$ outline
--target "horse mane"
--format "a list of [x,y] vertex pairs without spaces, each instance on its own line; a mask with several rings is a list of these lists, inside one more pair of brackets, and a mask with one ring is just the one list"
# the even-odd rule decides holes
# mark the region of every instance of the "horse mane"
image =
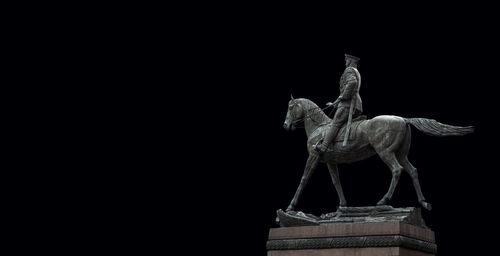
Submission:
[[302,105],[305,112],[305,115],[309,115],[309,118],[314,122],[318,123],[322,123],[326,121],[330,121],[330,119],[317,104],[310,100],[305,98],[300,98],[296,100],[299,101]]

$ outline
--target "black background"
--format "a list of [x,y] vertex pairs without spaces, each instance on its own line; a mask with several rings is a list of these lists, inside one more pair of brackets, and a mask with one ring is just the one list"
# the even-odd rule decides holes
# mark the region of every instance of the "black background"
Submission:
[[[409,159],[418,169],[423,192],[434,208],[430,212],[423,210],[424,220],[436,233],[439,255],[488,252],[490,240],[488,233],[493,229],[495,213],[487,208],[494,204],[497,191],[491,159],[495,155],[486,148],[492,141],[491,117],[494,106],[495,43],[484,25],[437,15],[425,23],[418,21],[402,24],[396,19],[376,26],[365,20],[335,23],[326,16],[301,18],[271,14],[266,16],[225,19],[200,25],[186,52],[196,68],[188,72],[188,101],[194,104],[196,114],[188,119],[193,130],[180,143],[188,156],[183,169],[187,173],[190,198],[182,201],[200,217],[210,219],[195,226],[204,229],[202,237],[218,250],[230,253],[240,249],[251,255],[264,255],[268,229],[275,226],[275,210],[286,208],[294,194],[301,177],[307,155],[305,148],[306,138],[304,131],[286,132],[282,127],[290,96],[308,98],[322,106],[338,97],[338,81],[344,68],[344,52],[361,58],[359,69],[363,81],[361,92],[365,113],[370,118],[382,114],[435,119],[444,123],[463,126],[474,125],[477,132],[468,136],[443,138],[429,137],[414,129]],[[376,155],[366,161],[338,166],[348,206],[373,205],[385,194],[392,178],[389,170]],[[334,211],[339,202],[325,165],[320,165],[311,179],[297,208],[308,213],[319,214]],[[391,203],[395,207],[419,206],[410,178],[405,172],[398,185]]]
[[[90,31],[89,37],[78,34],[72,39],[86,46],[77,48],[82,72],[75,75],[73,66],[66,67],[68,79],[80,78],[77,95],[83,95],[79,112],[92,122],[77,120],[79,143],[65,138],[65,143],[78,145],[78,154],[68,149],[65,168],[76,165],[79,169],[72,182],[60,183],[78,189],[77,196],[53,192],[65,202],[75,202],[75,212],[82,215],[77,224],[64,227],[78,232],[85,229],[98,243],[128,251],[135,248],[141,253],[181,249],[184,254],[264,255],[269,228],[275,227],[276,210],[287,208],[299,183],[307,157],[305,132],[301,129],[289,133],[282,128],[291,94],[296,98],[307,98],[322,106],[338,97],[338,81],[344,69],[344,53],[361,57],[358,69],[362,77],[361,95],[365,114],[370,118],[384,114],[435,119],[446,124],[477,127],[475,133],[462,137],[431,138],[413,128],[409,159],[418,170],[424,196],[433,206],[432,211],[421,210],[427,225],[436,232],[438,255],[475,254],[488,253],[495,238],[489,234],[497,229],[495,205],[497,192],[495,152],[487,148],[495,143],[495,127],[490,119],[495,118],[498,55],[492,17],[483,6],[478,10],[463,5],[461,10],[435,6],[382,12],[367,9],[368,16],[355,6],[323,9],[319,6],[308,9],[298,5],[264,6],[193,5],[179,11],[175,7],[161,13],[108,11],[121,14],[119,18],[110,18]],[[374,205],[388,189],[392,173],[376,155],[368,160],[338,166],[348,206]],[[325,165],[319,165],[306,188],[296,210],[318,214],[335,211],[339,201]],[[390,204],[396,207],[419,206],[410,177],[403,172]]]
[[[497,187],[496,138],[498,56],[494,9],[486,5],[408,6],[377,4],[377,8],[346,3],[343,7],[305,6],[298,4],[231,5],[210,3],[167,7],[124,5],[92,7],[79,16],[71,9],[54,16],[35,10],[44,17],[35,21],[23,20],[24,28],[17,30],[20,50],[16,61],[33,69],[19,75],[18,83],[35,85],[33,90],[20,86],[24,100],[30,101],[20,118],[30,121],[20,130],[30,143],[16,143],[36,157],[20,156],[19,164],[32,164],[33,176],[22,171],[18,204],[28,206],[28,210],[17,208],[26,227],[17,229],[50,250],[96,251],[93,246],[105,247],[108,252],[137,250],[138,254],[179,251],[186,254],[264,255],[269,228],[275,227],[276,210],[287,208],[299,183],[307,156],[305,131],[286,132],[282,127],[290,97],[307,98],[322,106],[338,97],[338,81],[343,71],[345,53],[360,57],[359,70],[362,77],[361,95],[365,114],[370,118],[383,114],[434,119],[447,124],[476,127],[476,133],[462,137],[431,138],[414,129],[409,159],[418,170],[423,193],[433,207],[432,211],[422,210],[426,223],[436,234],[439,255],[485,254],[495,247]],[[348,206],[373,205],[385,194],[392,174],[377,156],[367,160],[338,166]],[[339,201],[325,166],[320,165],[312,177],[296,209],[309,213],[318,214],[334,211]],[[403,172],[391,203],[395,207],[419,206],[410,178]]]
[[[275,13],[237,17],[232,16],[206,23],[195,24],[195,33],[189,38],[186,53],[191,63],[184,84],[188,89],[185,103],[194,105],[194,116],[188,116],[192,130],[183,135],[180,143],[185,160],[183,169],[189,186],[183,190],[189,198],[179,199],[182,205],[202,220],[193,226],[204,231],[198,237],[219,252],[233,252],[241,250],[250,255],[264,255],[268,229],[275,226],[275,210],[287,207],[299,183],[307,157],[305,131],[286,132],[282,127],[291,93],[296,98],[308,98],[322,106],[338,97],[338,82],[344,67],[344,52],[360,57],[359,70],[362,76],[361,94],[365,114],[370,118],[384,113],[406,117],[426,117],[448,124],[477,127],[475,133],[464,137],[431,138],[414,129],[409,159],[418,170],[424,196],[434,207],[432,211],[421,210],[428,226],[436,232],[439,255],[453,255],[457,253],[483,253],[489,251],[489,232],[493,229],[495,213],[489,208],[495,201],[496,189],[491,159],[494,153],[486,148],[492,141],[491,117],[494,106],[495,42],[488,33],[487,20],[463,20],[458,17],[441,16],[438,12],[430,15],[432,19],[402,20],[404,15],[375,24],[363,19],[334,21],[327,16],[306,16]],[[348,206],[374,205],[387,191],[392,176],[389,170],[376,155],[366,161],[338,166]],[[335,211],[338,199],[325,165],[320,165],[312,177],[297,208],[308,213],[319,214]],[[391,204],[396,207],[419,206],[410,177],[404,172],[397,187]]]

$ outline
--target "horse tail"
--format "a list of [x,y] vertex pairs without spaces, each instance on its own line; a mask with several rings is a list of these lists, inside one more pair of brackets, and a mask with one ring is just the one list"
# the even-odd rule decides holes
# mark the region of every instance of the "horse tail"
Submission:
[[444,124],[432,119],[422,118],[404,118],[405,122],[412,125],[427,135],[434,136],[442,137],[447,136],[462,136],[474,132],[474,126],[469,126],[463,127],[459,126],[455,126]]

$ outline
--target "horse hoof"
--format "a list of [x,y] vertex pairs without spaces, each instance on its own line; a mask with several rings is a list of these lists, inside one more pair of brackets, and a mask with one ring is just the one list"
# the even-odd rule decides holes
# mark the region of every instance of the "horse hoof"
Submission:
[[377,204],[377,206],[380,206],[388,204],[387,203],[387,199],[383,198],[385,199],[381,199]]
[[433,210],[432,209],[432,208],[431,204],[424,201],[425,202],[421,202],[421,205],[426,209],[429,211]]

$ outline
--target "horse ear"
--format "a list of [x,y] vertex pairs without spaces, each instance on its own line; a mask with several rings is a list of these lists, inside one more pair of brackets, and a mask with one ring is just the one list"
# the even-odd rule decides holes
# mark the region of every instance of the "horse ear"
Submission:
[[292,94],[291,95],[291,100],[294,100],[294,98]]

